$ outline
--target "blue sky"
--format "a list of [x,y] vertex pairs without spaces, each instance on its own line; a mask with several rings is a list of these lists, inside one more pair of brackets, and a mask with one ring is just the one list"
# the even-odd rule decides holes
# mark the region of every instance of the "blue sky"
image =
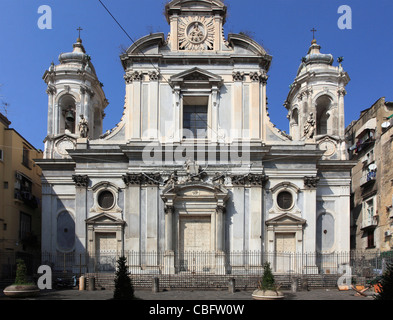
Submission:
[[[345,99],[346,115],[346,125],[358,118],[361,111],[368,108],[381,97],[392,100],[393,78],[393,0],[362,1],[358,0],[257,0],[226,0],[228,7],[228,18],[224,28],[225,36],[229,33],[248,32],[273,56],[267,90],[271,120],[280,129],[288,131],[287,112],[283,105],[301,60],[307,53],[312,37],[310,30],[314,27],[318,30],[316,36],[322,52],[344,57],[343,67],[349,74],[351,81],[347,88],[348,93]],[[131,46],[131,42],[115,23],[97,0],[0,0],[0,33],[1,39],[0,62],[0,100],[8,102],[7,115],[15,129],[37,148],[43,149],[47,126],[47,104],[46,85],[42,79],[43,74],[53,60],[57,65],[59,53],[72,51],[72,46],[78,35],[77,28],[81,25],[83,43],[94,64],[100,81],[104,83],[104,90],[110,103],[106,110],[107,115],[104,121],[104,131],[113,128],[122,117],[125,91],[124,74],[119,57],[122,47]],[[163,32],[167,35],[169,28],[163,14],[165,0],[102,0],[135,41],[151,32]],[[42,5],[49,5],[52,10],[52,30],[41,30],[37,24],[39,17],[38,8]],[[341,30],[336,23],[341,15],[337,11],[342,4],[352,8],[352,29]]]

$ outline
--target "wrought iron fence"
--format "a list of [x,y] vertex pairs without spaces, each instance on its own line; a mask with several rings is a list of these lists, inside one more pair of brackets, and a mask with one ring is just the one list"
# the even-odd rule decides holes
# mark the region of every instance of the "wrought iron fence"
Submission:
[[[197,279],[211,282],[202,285],[210,285],[219,276],[226,278],[230,277],[249,278],[256,279],[262,275],[264,263],[269,262],[274,273],[278,276],[285,276],[342,275],[350,270],[352,276],[371,278],[381,274],[385,263],[393,263],[393,252],[385,253],[375,253],[354,251],[348,252],[318,253],[294,253],[250,251],[228,252],[142,252],[128,251],[123,253],[115,252],[100,252],[95,254],[81,253],[49,253],[45,252],[39,255],[24,255],[19,257],[24,259],[31,275],[36,273],[39,265],[49,265],[54,273],[82,275],[90,273],[101,274],[105,273],[113,275],[116,269],[117,260],[121,255],[126,257],[130,274],[136,279],[150,279],[156,276],[163,276],[181,281],[193,281]],[[15,276],[15,267],[18,256],[14,253],[0,253],[0,279],[11,278]]]

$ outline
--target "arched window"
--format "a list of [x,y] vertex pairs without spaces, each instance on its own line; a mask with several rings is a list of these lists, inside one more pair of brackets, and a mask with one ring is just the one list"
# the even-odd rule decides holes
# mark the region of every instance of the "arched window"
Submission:
[[74,98],[70,95],[66,95],[59,100],[60,112],[59,119],[60,123],[59,127],[60,131],[59,133],[64,133],[67,129],[70,133],[75,134],[76,130],[76,104]]
[[328,134],[328,123],[329,115],[328,110],[329,112],[332,103],[331,98],[325,95],[320,97],[316,100],[316,109],[317,113],[316,118],[316,125],[317,135],[323,135]]
[[299,116],[298,109],[294,109],[292,113],[292,121],[293,125],[296,125],[297,126],[299,122]]

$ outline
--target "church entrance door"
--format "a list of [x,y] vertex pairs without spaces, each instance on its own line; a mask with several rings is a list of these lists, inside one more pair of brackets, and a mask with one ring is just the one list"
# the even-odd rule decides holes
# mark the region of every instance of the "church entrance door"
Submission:
[[286,273],[296,269],[296,265],[295,264],[296,260],[295,255],[296,246],[295,239],[295,233],[276,233],[276,239],[275,256],[276,260],[275,267],[275,271],[281,273]]
[[201,272],[206,272],[210,270],[212,261],[211,252],[212,249],[211,244],[211,216],[193,216],[191,217],[181,217],[179,223],[179,265],[180,271]]
[[98,271],[111,271],[115,270],[116,266],[117,252],[117,242],[116,233],[96,233],[96,264]]

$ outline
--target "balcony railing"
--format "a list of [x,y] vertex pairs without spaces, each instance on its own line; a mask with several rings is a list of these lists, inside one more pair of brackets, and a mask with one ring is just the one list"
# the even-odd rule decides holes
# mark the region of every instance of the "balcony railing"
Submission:
[[364,175],[363,175],[360,181],[360,186],[363,186],[371,182],[377,181],[376,180],[376,173],[375,171],[371,171]]

